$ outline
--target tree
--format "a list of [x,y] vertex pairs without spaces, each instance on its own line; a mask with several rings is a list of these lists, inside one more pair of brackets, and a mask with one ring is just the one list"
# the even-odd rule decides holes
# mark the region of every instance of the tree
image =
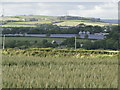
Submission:
[[[74,48],[75,46],[75,38],[67,38],[67,39],[63,41],[61,45],[67,46],[69,48]],[[80,47],[80,43],[78,42],[76,42],[76,44],[77,46],[75,47],[79,48]]]
[[16,43],[16,41],[14,40],[7,40],[5,43],[5,47],[8,48],[14,48]]
[[49,42],[47,41],[49,40],[43,39],[41,44],[40,47],[43,48],[47,48],[52,47],[52,44]]
[[80,38],[80,35],[78,34],[77,33],[76,38]]
[[88,39],[88,34],[85,34],[84,37],[86,39]]
[[83,48],[88,49],[92,49],[93,45],[93,43],[89,40],[90,41],[85,41],[87,42],[83,43],[83,45],[84,43]]

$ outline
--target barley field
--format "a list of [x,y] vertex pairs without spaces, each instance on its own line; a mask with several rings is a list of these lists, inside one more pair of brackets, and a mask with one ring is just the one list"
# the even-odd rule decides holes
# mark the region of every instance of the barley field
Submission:
[[16,54],[18,55],[12,54],[3,54],[2,59],[2,70],[3,84],[3,88],[117,88],[118,84],[118,59],[117,55],[95,55],[87,56],[75,57],[71,56],[67,57],[63,56],[59,57],[49,57],[35,56],[29,55],[29,56],[22,54]]
[[14,25],[10,24],[12,25],[1,25],[0,27],[36,27],[36,25],[16,25],[12,24]]
[[42,24],[48,24],[52,22],[53,21],[46,21],[40,20],[42,21],[37,21],[25,22],[10,22],[5,25],[29,25]]
[[[57,23],[55,23],[55,25],[62,26],[76,26],[80,24],[90,25],[95,26],[109,26],[110,23],[97,22],[85,21],[84,22],[79,20],[68,20],[63,22]],[[114,25],[118,25],[116,24],[111,24]]]
[[[80,24],[90,25],[95,26],[109,26],[110,23],[98,22],[93,22],[89,20],[62,20],[62,23],[61,20],[47,20],[33,21],[22,22],[21,23],[18,18],[14,18],[6,17],[7,18],[3,18],[4,21],[9,20],[15,20],[20,22],[17,22],[8,22],[5,24],[0,26],[1,27],[36,27],[37,24],[52,24],[57,25],[62,27],[63,26],[69,27],[72,26],[70,27],[76,26]],[[1,19],[0,17],[0,22],[2,19],[2,17]],[[116,24],[111,24],[114,25],[118,25]],[[28,17],[31,18],[33,17]],[[41,18],[40,16],[39,18]],[[53,18],[52,16],[51,18]]]

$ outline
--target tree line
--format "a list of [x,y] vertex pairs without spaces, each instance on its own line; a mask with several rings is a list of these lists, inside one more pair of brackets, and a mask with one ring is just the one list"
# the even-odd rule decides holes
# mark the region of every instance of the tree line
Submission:
[[95,26],[82,24],[76,25],[78,26],[63,28],[63,27],[51,24],[39,24],[41,25],[37,25],[37,27],[8,27],[10,28],[6,27],[2,28],[4,29],[2,33],[5,34],[77,34],[81,31],[82,32],[88,32],[86,31],[90,32],[90,34],[98,33],[102,32],[103,33],[108,33],[110,32],[110,28],[109,26],[103,27],[99,26]]
[[[64,28],[60,28],[60,27],[56,25],[46,24],[42,24],[35,28],[4,28],[3,33],[4,34],[20,34],[18,33],[23,34],[27,33],[34,34],[48,34],[48,35],[52,33],[56,34],[60,33],[61,34],[65,33],[70,34],[76,33],[76,34],[80,32],[78,31],[90,31],[90,33],[94,33],[105,32],[109,33],[109,35],[107,35],[105,39],[101,40],[97,40],[91,41],[93,40],[88,40],[85,42],[79,43],[81,42],[77,42],[77,48],[81,48],[90,50],[91,49],[107,49],[118,50],[120,47],[120,30],[119,32],[120,27],[118,26],[112,26],[111,28],[109,27],[105,28],[107,27],[93,26],[89,26],[82,24],[79,25],[75,27]],[[5,48],[19,48],[23,49],[28,48],[49,48],[47,47],[56,48],[74,48],[75,46],[75,39],[73,38],[66,38],[66,40],[62,41],[63,42],[59,44],[55,42],[53,43],[52,43],[47,40],[43,40],[42,42],[34,41],[28,42],[30,41],[22,41],[12,40],[6,41],[6,45]]]

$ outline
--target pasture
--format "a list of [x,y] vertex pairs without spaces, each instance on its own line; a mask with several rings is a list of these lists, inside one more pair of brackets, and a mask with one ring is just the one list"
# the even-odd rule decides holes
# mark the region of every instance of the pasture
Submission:
[[[69,27],[77,26],[78,24],[82,24],[96,26],[109,26],[109,23],[95,22],[84,22],[76,21],[72,20],[74,21],[66,21],[62,22],[54,21],[55,22],[49,21],[39,21],[25,22],[10,22],[6,24],[0,26],[3,27],[36,27],[38,23],[39,24],[51,24],[54,23],[52,24],[57,25],[63,27],[63,26],[66,27],[64,26]],[[116,24],[111,24],[114,25],[118,25]]]
[[[32,42],[36,41],[39,42],[43,42],[41,41],[45,39],[48,40],[50,42],[54,41],[52,40],[59,41],[63,41],[67,38],[57,38],[43,37],[6,37],[5,40],[5,42],[7,42],[11,40],[20,41],[27,41]],[[95,40],[81,39],[77,39],[77,42],[84,42],[91,41],[95,41]]]
[[5,40],[5,42],[7,42],[11,40],[20,41],[24,41],[35,42],[33,41],[43,42],[41,41],[45,39],[51,42],[53,40],[58,40],[62,41],[66,39],[64,38],[53,38],[47,37],[49,38],[45,37],[41,38],[43,37],[6,37]]
[[[66,20],[66,21],[58,23],[56,23],[56,25],[61,26],[77,26],[78,24],[82,24],[96,26],[109,26],[109,23],[97,22],[93,22],[86,20],[82,21],[84,20]],[[118,25],[116,24],[111,24],[114,25]]]
[[13,24],[9,25],[1,25],[0,27],[36,27],[36,25],[16,25]]
[[47,21],[41,20],[43,21],[37,21],[25,22],[10,22],[5,25],[29,25],[42,24],[48,24],[52,22],[53,21]]
[[[12,20],[14,21],[10,21],[12,22],[7,22],[3,25],[0,26],[3,27],[36,27],[37,24],[52,24],[57,25],[62,27],[66,27],[64,26],[69,27],[72,26],[70,27],[77,26],[78,24],[82,24],[96,26],[96,25],[99,26],[109,26],[110,23],[99,22],[95,22],[88,20],[58,20],[57,17],[51,16],[17,16],[13,17],[4,17],[0,18],[0,21],[4,20],[3,21]],[[23,19],[30,19],[33,18],[38,19],[38,21],[20,21]],[[18,21],[17,22],[13,22],[15,21],[13,20]],[[116,24],[111,24],[114,25],[118,25]]]

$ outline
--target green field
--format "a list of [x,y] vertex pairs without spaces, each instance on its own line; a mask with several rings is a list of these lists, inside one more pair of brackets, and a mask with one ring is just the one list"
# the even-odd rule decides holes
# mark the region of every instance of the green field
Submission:
[[[62,20],[62,23],[61,21],[60,23],[61,20],[58,20],[57,17],[53,16],[36,16],[38,15],[34,16],[30,15],[32,16],[20,16],[6,17],[1,18],[0,16],[0,21],[14,20],[18,22],[13,22],[15,21],[11,22],[8,22],[1,26],[4,27],[36,27],[37,24],[49,24],[49,23],[60,26],[77,26],[79,24],[91,25],[96,26],[96,25],[101,26],[109,26],[110,23],[98,22],[93,22],[89,20]],[[23,21],[21,22],[22,19],[31,19],[32,18],[39,19],[39,21]],[[118,25],[116,24],[111,24],[114,25]]]
[[66,49],[61,49],[41,48],[32,48],[30,49],[23,50],[17,49],[7,49],[3,50],[2,62],[2,66],[3,72],[2,71],[3,84],[3,88],[117,88],[118,84],[118,51],[100,50],[76,50],[70,49],[72,50]]
[[8,20],[12,20],[21,21],[19,20],[23,19],[36,18],[36,19],[47,18],[52,19],[56,19],[58,17],[52,16],[47,16],[35,15],[22,15],[20,16],[10,16],[0,17],[0,21],[3,20],[4,21]]
[[11,24],[13,25],[1,25],[0,27],[36,27],[36,25],[15,25]]
[[61,40],[61,41],[66,39],[64,38],[53,38],[47,37],[49,38],[45,37],[47,38],[42,37],[44,38],[40,37],[6,37],[5,40],[7,41],[11,40],[24,41],[39,41],[40,42],[44,39],[49,40],[47,41],[57,40]]
[[[53,38],[47,37],[49,38],[45,37],[41,38],[43,37],[6,37],[5,40],[6,42],[11,40],[22,41],[28,41],[33,42],[31,41],[36,41],[40,42],[45,39],[49,41],[50,42],[54,40],[62,41],[66,39],[64,38]],[[77,39],[78,42],[82,42],[91,41],[95,41],[93,40],[81,39]]]
[[[77,26],[78,24],[82,24],[96,26],[109,26],[109,23],[95,22],[86,22],[76,21],[72,20],[74,21],[71,20],[70,21],[66,21],[58,23],[55,23],[51,21],[37,21],[33,22],[35,21],[29,22],[10,22],[6,24],[1,26],[2,27],[36,27],[37,24],[45,24],[54,23],[54,25],[63,26]],[[114,25],[118,25],[116,24],[111,24]],[[55,22],[57,22],[56,20]]]
[[61,57],[57,58],[53,57],[45,57],[35,56],[15,55],[10,56],[8,55],[3,55],[2,65],[3,73],[2,71],[3,84],[3,88],[117,88],[118,82],[118,63],[117,56],[111,56],[107,55],[107,56],[102,55],[98,56],[93,56],[77,58],[73,57]]
[[45,21],[41,20],[43,21],[38,21],[26,22],[10,22],[6,24],[8,25],[29,25],[42,24],[47,24],[53,22],[51,21]]
[[19,21],[19,18],[11,17],[0,17],[0,21],[4,20],[2,21],[10,20],[14,20]]
[[[59,23],[54,24],[60,26],[77,26],[78,24],[82,24],[96,26],[109,26],[109,23],[98,22],[84,21],[84,22],[80,20],[69,20]],[[111,24],[114,25],[118,25],[116,24]]]
[[19,17],[20,18],[35,18],[39,19],[44,18],[53,19],[57,19],[57,17],[55,16],[49,16],[37,15],[22,15],[18,16],[12,16],[15,18]]

